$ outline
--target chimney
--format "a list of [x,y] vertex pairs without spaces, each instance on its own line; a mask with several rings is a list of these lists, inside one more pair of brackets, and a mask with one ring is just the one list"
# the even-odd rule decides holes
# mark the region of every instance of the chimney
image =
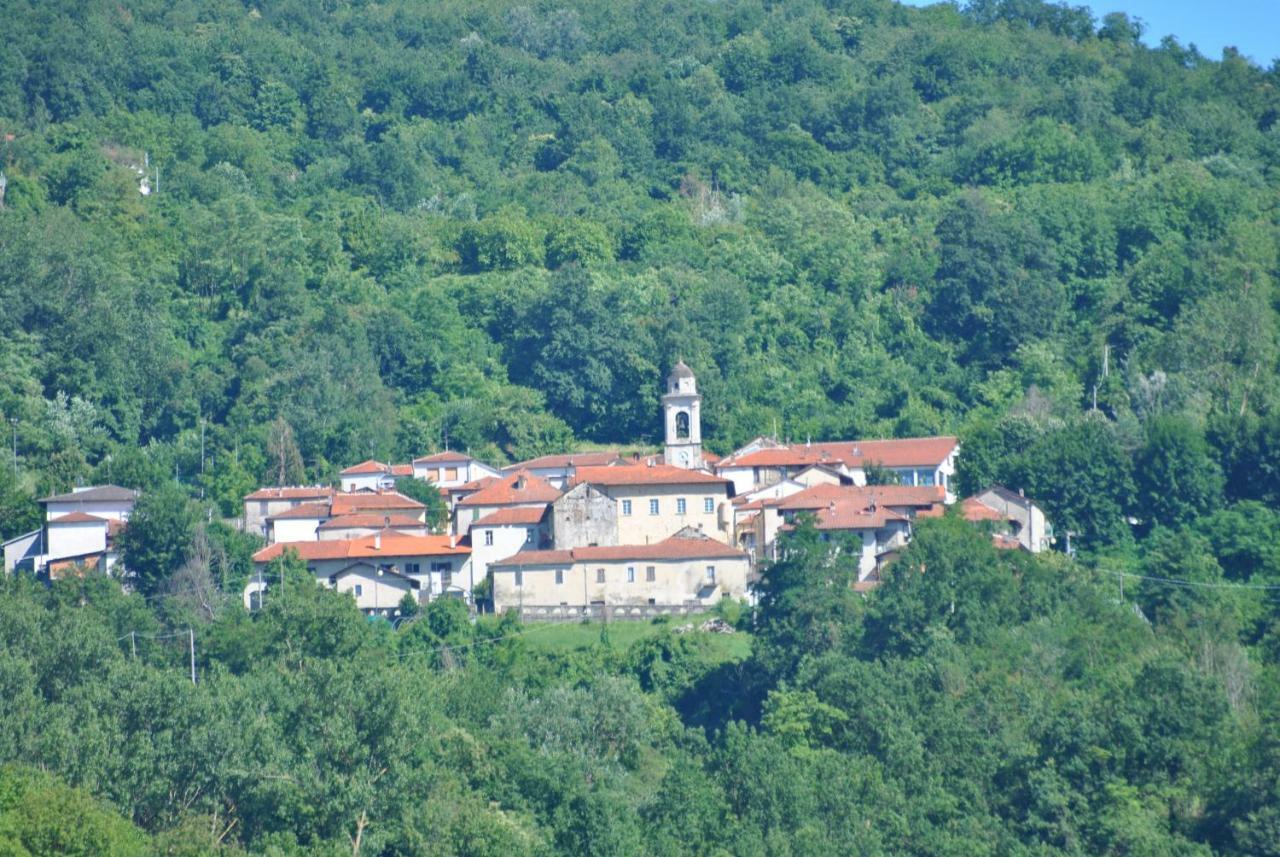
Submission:
[[525,489],[526,485],[526,480],[523,474],[517,477],[514,488],[519,491]]
[[456,547],[456,538],[457,538],[456,534],[449,534],[449,544],[450,548]]
[[375,533],[374,538],[373,549],[380,551],[381,549],[381,531]]
[[1019,493],[1019,497],[1025,497],[1025,492],[1023,488],[1019,488],[1018,495]]
[[390,515],[384,517],[384,528],[390,529]]

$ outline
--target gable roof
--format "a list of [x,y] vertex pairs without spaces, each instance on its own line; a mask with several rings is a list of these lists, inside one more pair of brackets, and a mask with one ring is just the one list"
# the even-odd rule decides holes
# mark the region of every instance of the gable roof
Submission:
[[413,464],[436,463],[464,463],[474,460],[471,456],[459,452],[446,450],[413,459]]
[[38,503],[94,502],[133,501],[139,496],[137,491],[114,485],[105,485],[85,488],[62,494],[54,495],[40,499]]
[[267,517],[266,520],[271,521],[287,519],[322,519],[330,517],[330,505],[326,503],[304,503],[297,506]]
[[331,583],[336,582],[337,579],[359,573],[368,573],[372,575],[396,578],[406,582],[411,588],[416,589],[420,588],[420,582],[400,572],[394,568],[380,568],[372,563],[362,561],[353,563],[330,575],[329,579]]
[[285,486],[283,487],[268,487],[260,488],[244,497],[245,501],[263,501],[278,500],[327,499],[335,493],[333,488],[328,486]]
[[678,534],[660,542],[646,545],[592,546],[574,548],[569,550],[525,550],[489,566],[563,565],[581,562],[633,560],[638,561],[728,559],[748,559],[745,553],[709,537],[688,537]]
[[354,528],[387,529],[410,528],[419,529],[425,527],[425,523],[417,519],[406,515],[394,514],[387,515],[372,513],[354,513],[331,518],[320,523],[318,529],[323,530]]
[[108,519],[76,511],[52,519],[48,522],[50,526],[54,525],[84,523],[107,523]]
[[413,536],[390,529],[353,539],[343,539],[324,541],[290,542],[278,542],[260,550],[253,555],[254,562],[263,563],[268,562],[283,554],[287,550],[293,550],[305,561],[350,558],[401,557],[454,555],[467,555],[472,550],[468,547],[454,543],[454,537],[443,535]]
[[333,517],[372,510],[407,509],[418,510],[425,509],[425,504],[394,491],[382,491],[380,492],[360,492],[338,493],[333,496],[330,511]]
[[389,474],[391,469],[390,465],[371,459],[341,470],[339,474],[345,476],[354,475],[377,474]]
[[503,477],[494,479],[483,487],[458,501],[458,506],[499,506],[553,502],[562,493],[543,478],[521,470]]
[[1005,515],[985,504],[975,496],[963,500],[959,505],[961,513],[965,519],[972,522],[985,521],[1006,521]]
[[945,502],[945,489],[940,486],[905,486],[885,485],[860,487],[856,486],[823,484],[811,487],[783,499],[775,505],[783,511],[819,509],[837,503],[853,502],[868,507],[872,505],[888,507],[929,507]]
[[393,477],[413,477],[413,468],[411,464],[395,464],[390,466],[390,472]]
[[473,522],[471,527],[526,525],[540,523],[545,516],[549,507],[545,505],[539,506],[513,507],[499,509]]
[[504,472],[512,472],[528,469],[564,469],[570,467],[582,467],[601,466],[626,461],[616,449],[607,451],[586,452],[550,455],[543,456],[526,461],[503,468]]
[[608,486],[660,485],[688,485],[697,484],[727,486],[732,484],[731,480],[702,471],[692,470],[665,464],[622,464],[624,465],[577,467],[572,481],[573,485],[585,483]]
[[958,439],[952,435],[922,438],[821,442],[802,445],[783,445],[758,449],[728,457],[720,462],[720,467],[801,467],[813,464],[835,465],[842,464],[847,467],[862,467],[873,464],[887,467],[938,466],[954,452],[958,445]]

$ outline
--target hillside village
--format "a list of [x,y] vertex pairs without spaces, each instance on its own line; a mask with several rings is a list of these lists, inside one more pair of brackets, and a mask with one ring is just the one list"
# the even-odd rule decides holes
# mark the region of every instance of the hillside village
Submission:
[[[960,444],[955,436],[793,443],[762,435],[722,458],[703,448],[700,395],[693,371],[681,361],[670,371],[662,401],[665,444],[660,454],[595,451],[544,456],[499,468],[457,451],[443,450],[400,465],[367,460],[341,470],[337,485],[263,487],[245,496],[239,527],[267,543],[253,555],[255,574],[243,593],[246,608],[259,608],[272,589],[268,565],[287,553],[295,554],[322,585],[350,593],[365,614],[396,617],[408,598],[417,605],[442,597],[459,598],[478,610],[514,612],[527,619],[565,619],[603,614],[639,617],[703,612],[722,599],[747,600],[764,565],[779,557],[779,537],[806,515],[833,548],[858,553],[858,590],[876,586],[880,570],[909,543],[915,520],[942,515],[957,499],[953,487]],[[43,498],[44,526],[4,544],[5,570],[27,569],[55,577],[84,567],[118,573],[117,536],[127,524],[137,493],[117,486],[97,486]],[[958,502],[961,515],[990,531],[997,547],[1040,552],[1054,542],[1052,527],[1038,507],[1019,493],[995,486]],[[396,489],[406,478],[427,482],[439,491],[441,502],[434,521],[427,504]]]

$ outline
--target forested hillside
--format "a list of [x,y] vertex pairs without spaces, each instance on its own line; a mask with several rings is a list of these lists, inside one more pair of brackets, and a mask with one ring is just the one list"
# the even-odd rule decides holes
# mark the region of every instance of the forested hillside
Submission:
[[[0,581],[0,854],[828,855],[1280,855],[1280,391],[1276,285],[1280,247],[1280,64],[1265,70],[1232,53],[1211,59],[1169,38],[1151,50],[1130,18],[1023,0],[911,9],[883,0],[550,2],[11,0],[0,5],[0,539],[34,529],[38,497],[85,480],[145,489],[121,541],[138,592],[108,577]],[[462,447],[495,464],[580,445],[656,442],[662,377],[678,357],[698,372],[707,447],[722,453],[758,433],[820,440],[958,433],[961,494],[998,482],[1036,499],[1078,556],[996,551],[989,536],[953,514],[923,522],[875,591],[855,594],[856,568],[805,524],[783,540],[783,561],[765,570],[758,610],[722,607],[735,638],[655,626],[558,628],[588,645],[546,644],[543,630],[439,600],[397,628],[371,621],[288,558],[271,566],[267,606],[251,616],[239,604],[255,540],[221,523],[259,483],[329,481],[343,465]]]
[[[1128,461],[1159,419],[1209,439],[1234,497],[1269,492],[1277,469],[1275,300],[1278,77],[1234,55],[1211,60],[1172,40],[1148,50],[1129,19],[1025,1],[913,10],[888,2],[642,2],[524,5],[466,2],[31,2],[7,2],[0,56],[0,165],[8,179],[0,221],[0,410],[14,425],[25,491],[63,490],[79,478],[146,486],[174,476],[233,511],[240,495],[268,476],[269,426],[279,418],[291,427],[309,480],[365,458],[400,458],[449,444],[501,462],[585,442],[641,442],[657,438],[660,379],[677,356],[695,367],[705,395],[704,434],[721,453],[757,433],[815,439],[959,432],[983,472],[1041,488],[992,438],[1059,449],[1082,431]],[[1078,426],[1096,394],[1102,426]]]

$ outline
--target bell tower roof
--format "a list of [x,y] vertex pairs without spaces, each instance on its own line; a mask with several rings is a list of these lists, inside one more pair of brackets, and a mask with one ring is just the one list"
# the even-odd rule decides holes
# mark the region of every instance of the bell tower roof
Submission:
[[671,381],[682,379],[693,379],[695,376],[691,369],[681,360],[676,363],[667,379]]

